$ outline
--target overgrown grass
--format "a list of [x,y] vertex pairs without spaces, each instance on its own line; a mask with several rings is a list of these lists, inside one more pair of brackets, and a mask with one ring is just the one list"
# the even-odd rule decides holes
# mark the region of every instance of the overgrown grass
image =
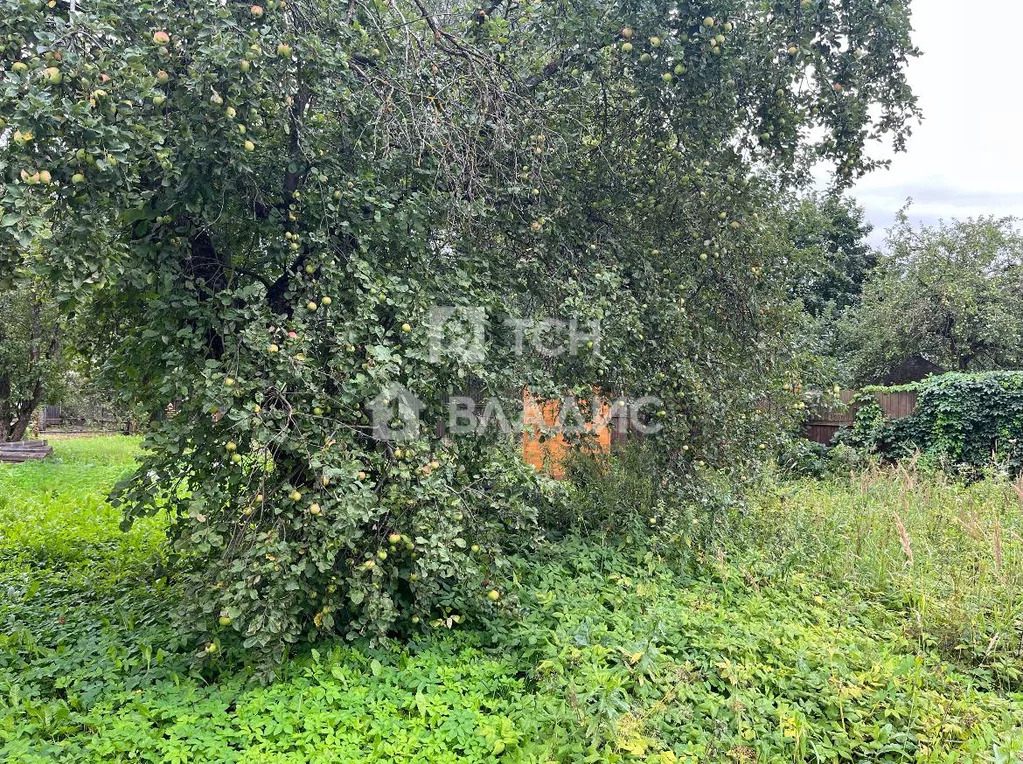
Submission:
[[869,468],[851,480],[804,481],[787,485],[742,524],[750,547],[767,554],[781,568],[795,567],[826,581],[842,582],[906,615],[906,631],[916,639],[920,649],[939,649],[943,654],[972,667],[1001,687],[1023,689],[1023,480],[1011,483],[1003,477],[967,484],[955,483],[940,472],[922,472],[910,462],[894,469]]
[[107,503],[107,495],[115,483],[132,469],[139,444],[138,438],[108,436],[55,440],[55,457],[43,462],[30,462],[18,465],[0,465],[0,558],[9,572],[12,565],[46,568],[68,581],[78,581],[82,586],[97,587],[121,581],[128,572],[126,568],[145,566],[158,551],[163,540],[161,519],[140,523],[128,534],[119,533],[120,513]]
[[[160,518],[122,535],[117,514],[102,502],[106,490],[132,463],[135,443],[120,439],[58,442],[58,461],[0,469],[0,761],[391,762],[537,762],[1018,761],[1023,749],[1023,698],[1010,644],[1018,636],[1021,507],[1009,484],[990,482],[965,488],[930,477],[873,473],[856,482],[790,484],[733,520],[733,535],[716,555],[670,561],[637,544],[596,544],[569,538],[516,561],[518,617],[425,631],[410,643],[376,648],[340,642],[292,657],[274,684],[262,687],[243,669],[214,656],[199,674],[192,664],[200,646],[180,644],[168,615],[179,593],[153,570],[160,551]],[[893,520],[897,511],[913,551],[911,566]],[[992,551],[994,528],[1000,528],[1000,563]]]

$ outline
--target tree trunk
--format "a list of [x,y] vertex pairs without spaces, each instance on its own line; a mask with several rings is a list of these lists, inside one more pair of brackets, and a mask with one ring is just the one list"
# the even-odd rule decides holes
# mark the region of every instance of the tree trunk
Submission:
[[37,381],[33,387],[32,395],[27,399],[17,402],[17,415],[10,430],[7,441],[14,442],[22,440],[27,432],[33,414],[43,399],[43,386],[41,381]]

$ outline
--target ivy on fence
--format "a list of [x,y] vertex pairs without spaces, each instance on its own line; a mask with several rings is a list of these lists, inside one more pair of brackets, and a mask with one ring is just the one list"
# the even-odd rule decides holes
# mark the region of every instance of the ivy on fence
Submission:
[[918,392],[917,408],[911,416],[892,420],[886,419],[874,394],[881,388],[867,388],[853,401],[856,411],[854,426],[839,435],[840,442],[891,457],[903,456],[918,450],[945,463],[970,467],[980,467],[996,462],[1016,473],[1023,472],[1023,371],[997,371],[972,374],[952,373],[931,377],[919,382],[895,388],[882,388],[886,391],[911,390]]

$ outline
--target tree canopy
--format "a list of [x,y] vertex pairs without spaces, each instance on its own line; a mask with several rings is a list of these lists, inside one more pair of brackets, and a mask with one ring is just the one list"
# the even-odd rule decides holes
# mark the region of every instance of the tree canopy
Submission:
[[[840,185],[879,165],[865,150],[876,139],[902,147],[917,109],[903,72],[912,48],[907,2],[874,0],[498,3],[485,7],[413,0],[388,3],[265,0],[261,4],[85,1],[71,17],[65,4],[5,0],[0,20],[0,174],[0,258],[41,242],[34,270],[59,286],[69,306],[87,289],[97,331],[109,334],[109,370],[126,396],[156,419],[171,401],[179,413],[153,427],[144,464],[121,495],[130,516],[167,507],[182,574],[194,593],[186,620],[202,635],[233,634],[244,647],[277,653],[288,643],[338,629],[377,634],[502,606],[500,547],[516,533],[534,534],[537,480],[502,433],[459,437],[434,431],[450,397],[471,386],[510,406],[524,385],[541,394],[656,396],[665,490],[695,490],[705,469],[743,470],[798,411],[799,351],[790,336],[792,259],[777,201],[818,160],[833,162]],[[505,317],[599,322],[599,341],[558,356],[516,352]],[[401,442],[375,439],[366,404],[396,384],[422,402],[424,427]],[[484,353],[437,353],[428,318],[439,305],[486,315]]]
[[974,371],[1018,368],[1023,359],[1023,239],[1012,219],[981,218],[913,228],[904,214],[889,233],[886,250],[875,273],[866,283],[862,304],[848,315],[844,332],[859,379],[869,382],[879,380],[900,364],[919,358],[945,370]]

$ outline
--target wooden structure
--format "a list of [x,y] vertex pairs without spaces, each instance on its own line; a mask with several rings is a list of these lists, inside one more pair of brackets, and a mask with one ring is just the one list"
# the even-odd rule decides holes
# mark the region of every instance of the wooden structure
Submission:
[[9,443],[0,443],[0,462],[17,463],[44,459],[53,454],[53,448],[44,440],[25,440]]
[[[523,396],[524,410],[523,455],[527,463],[538,470],[547,469],[554,478],[560,479],[564,477],[564,460],[573,446],[565,436],[557,431],[562,424],[560,407],[558,401],[539,402],[526,391]],[[589,447],[596,452],[608,452],[611,447],[614,428],[609,420],[610,406],[606,403],[602,403],[599,414],[585,424],[585,433]],[[589,401],[579,401],[578,410],[585,417],[588,412],[592,414]]]
[[[804,437],[812,441],[823,444],[829,444],[840,429],[853,426],[857,408],[852,402],[859,393],[853,390],[844,390],[840,392],[841,406],[831,409],[822,410],[807,422],[804,429]],[[912,415],[916,408],[918,396],[917,391],[877,391],[872,394],[878,402],[886,419],[897,419]]]
[[50,431],[66,434],[108,433],[117,432],[132,435],[135,429],[133,422],[119,417],[116,411],[107,407],[91,407],[77,413],[70,413],[61,404],[44,406],[39,409],[37,429],[40,434]]

